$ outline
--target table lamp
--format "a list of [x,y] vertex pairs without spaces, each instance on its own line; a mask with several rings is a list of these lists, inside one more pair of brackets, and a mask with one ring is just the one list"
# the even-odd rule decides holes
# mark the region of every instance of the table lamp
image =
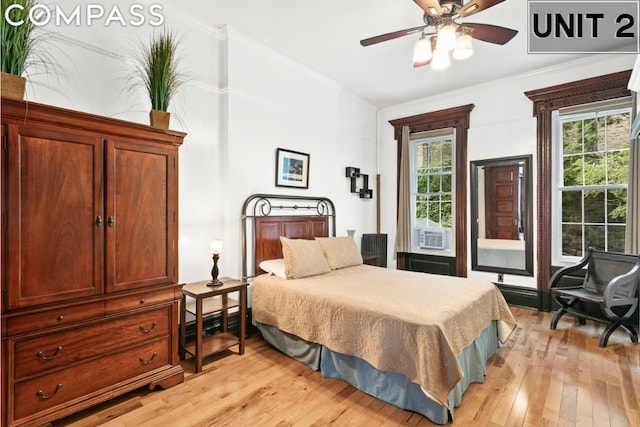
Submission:
[[219,261],[219,256],[222,251],[223,247],[223,241],[219,239],[211,239],[210,242],[210,246],[212,253],[213,262],[213,266],[211,271],[212,281],[206,284],[209,286],[220,286],[224,284],[218,278],[219,270],[217,265],[218,259]]

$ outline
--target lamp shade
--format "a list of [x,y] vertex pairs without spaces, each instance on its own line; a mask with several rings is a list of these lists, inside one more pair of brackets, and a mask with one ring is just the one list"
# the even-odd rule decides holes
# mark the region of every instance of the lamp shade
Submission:
[[413,60],[415,64],[419,64],[428,62],[431,60],[432,56],[431,41],[423,35],[417,41],[414,47],[414,51]]
[[218,255],[222,252],[223,246],[223,240],[219,239],[211,239],[210,242],[210,246],[212,254],[216,254]]
[[448,51],[436,47],[433,53],[433,59],[431,63],[431,68],[438,70],[446,68],[450,65],[450,60],[449,56]]
[[457,40],[455,49],[453,53],[453,57],[458,60],[464,59],[468,58],[473,55],[472,37],[469,35],[461,35]]
[[453,50],[456,46],[456,28],[452,25],[445,25],[438,30],[438,38],[437,45],[436,49],[441,49],[447,52]]

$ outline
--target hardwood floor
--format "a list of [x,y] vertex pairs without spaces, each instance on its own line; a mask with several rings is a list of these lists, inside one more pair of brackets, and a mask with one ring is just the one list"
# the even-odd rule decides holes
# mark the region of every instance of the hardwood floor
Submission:
[[[138,390],[78,414],[53,423],[53,427],[178,426],[314,426],[334,425],[364,426],[435,426],[423,416],[384,403],[339,380],[322,378],[321,374],[279,353],[257,334],[248,338],[245,355],[239,356],[232,352],[207,360],[202,373],[195,375],[191,359],[184,362],[185,382],[168,390],[154,391]],[[471,385],[463,397],[461,406],[455,410],[454,426],[640,426],[640,344],[632,344],[626,332],[616,331],[611,337],[607,348],[598,348],[598,339],[603,326],[587,320],[587,325],[579,327],[569,318],[562,318],[556,331],[548,329],[552,314],[517,308],[511,308],[519,324],[505,344],[487,364],[488,370],[485,383]]]

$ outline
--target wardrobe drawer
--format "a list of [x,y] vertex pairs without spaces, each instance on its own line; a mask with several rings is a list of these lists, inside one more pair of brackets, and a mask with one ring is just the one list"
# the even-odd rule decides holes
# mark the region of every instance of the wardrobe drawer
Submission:
[[170,343],[168,339],[164,339],[145,344],[122,352],[116,353],[53,373],[14,384],[14,419],[18,420],[28,416],[33,416],[40,412],[79,398],[87,398],[94,394],[99,394],[101,389],[114,386],[120,382],[129,381],[136,377],[168,365],[170,357],[169,353]]
[[98,357],[115,352],[127,347],[136,346],[145,342],[169,335],[169,307],[162,307],[157,309],[116,319],[87,325],[80,328],[24,340],[11,340],[9,345],[13,347],[15,358],[14,378],[18,380],[30,376],[43,373],[52,369],[68,366],[85,359]]
[[7,334],[10,336],[22,333],[36,331],[47,328],[66,325],[75,322],[97,318],[104,316],[105,310],[105,305],[103,301],[98,302],[66,307],[54,309],[32,314],[8,318],[7,321]]
[[138,293],[137,294],[106,301],[106,308],[107,314],[117,313],[117,312],[145,307],[151,305],[174,301],[174,292],[173,288]]

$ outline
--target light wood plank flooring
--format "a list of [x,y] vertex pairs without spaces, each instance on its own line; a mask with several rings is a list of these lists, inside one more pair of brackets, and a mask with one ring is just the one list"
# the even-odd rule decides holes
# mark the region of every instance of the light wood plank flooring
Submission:
[[[249,337],[244,357],[231,352],[207,360],[202,373],[195,375],[192,360],[184,360],[185,382],[170,389],[150,392],[142,389],[54,423],[53,427],[224,426],[423,426],[435,425],[423,416],[388,405],[338,380],[322,378],[321,374],[278,353],[257,334]],[[454,426],[640,426],[640,344],[632,344],[626,332],[617,331],[610,337],[608,348],[600,349],[597,342],[603,326],[590,321],[580,328],[569,318],[563,318],[554,332],[549,329],[551,314],[513,307],[518,326],[506,343],[488,363],[488,371],[485,383],[471,385],[463,397],[461,406],[455,410]]]

